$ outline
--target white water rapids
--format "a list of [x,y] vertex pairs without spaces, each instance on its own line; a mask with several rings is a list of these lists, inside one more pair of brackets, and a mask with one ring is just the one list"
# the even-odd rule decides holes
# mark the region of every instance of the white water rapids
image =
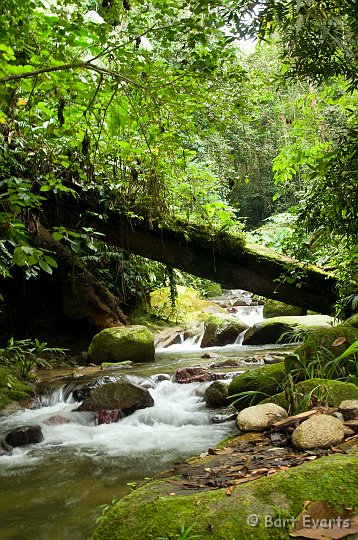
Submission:
[[[211,414],[205,406],[202,394],[206,383],[179,384],[166,380],[158,383],[154,388],[149,390],[154,399],[155,406],[139,410],[115,423],[95,425],[91,413],[79,413],[74,410],[80,405],[71,398],[63,402],[63,392],[59,391],[52,395],[48,405],[37,409],[27,409],[0,421],[1,433],[19,426],[40,424],[45,439],[39,444],[16,449],[9,455],[0,456],[0,475],[9,474],[11,469],[29,465],[29,460],[44,461],[49,458],[53,448],[66,447],[85,454],[93,458],[118,457],[135,466],[136,461],[145,458],[148,466],[168,463],[174,459],[199,452],[216,443],[227,434],[232,424],[211,424],[210,419]],[[43,422],[54,416],[64,417],[68,422],[57,425],[49,425]]]

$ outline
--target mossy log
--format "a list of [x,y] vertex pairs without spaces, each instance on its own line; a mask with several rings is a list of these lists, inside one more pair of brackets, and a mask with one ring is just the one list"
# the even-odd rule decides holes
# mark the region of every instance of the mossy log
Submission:
[[[241,288],[263,296],[322,313],[329,313],[336,299],[335,291],[336,279],[317,267],[305,265],[295,260],[278,254],[260,246],[245,244],[243,236],[178,221],[170,226],[163,226],[157,223],[148,223],[144,218],[136,219],[130,218],[119,210],[101,207],[97,197],[87,191],[82,193],[77,199],[66,197],[58,199],[51,195],[43,205],[48,223],[54,226],[66,223],[67,227],[75,229],[81,226],[92,227],[106,236],[106,242],[134,254],[165,263],[192,274],[218,282],[227,288]],[[296,272],[296,281],[292,282],[292,272]]]

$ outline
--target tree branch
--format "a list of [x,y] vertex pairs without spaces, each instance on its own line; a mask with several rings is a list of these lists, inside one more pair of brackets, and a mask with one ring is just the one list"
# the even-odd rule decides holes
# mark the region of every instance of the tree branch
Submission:
[[34,70],[30,72],[24,72],[16,74],[8,75],[0,79],[0,84],[12,81],[35,77],[41,74],[54,72],[58,71],[62,71],[80,69],[85,69],[93,71],[103,75],[108,75],[114,78],[122,81],[134,86],[140,86],[130,79],[114,71],[98,66],[87,61],[88,62],[80,62],[68,64],[64,64],[57,66],[39,68]]

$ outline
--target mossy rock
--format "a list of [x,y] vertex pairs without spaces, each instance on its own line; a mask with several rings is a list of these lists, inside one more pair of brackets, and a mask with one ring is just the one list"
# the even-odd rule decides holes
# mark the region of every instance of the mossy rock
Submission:
[[239,411],[249,406],[259,404],[267,396],[275,395],[281,390],[283,382],[286,376],[285,367],[282,362],[277,364],[267,365],[247,371],[234,378],[229,385],[228,390],[229,402],[233,403],[237,399],[233,396],[246,392],[257,392],[257,394],[251,394],[244,397],[234,404],[235,408]]
[[358,313],[356,313],[349,318],[344,321],[340,326],[339,324],[340,328],[342,326],[346,327],[345,326],[356,328],[358,331]]
[[[322,352],[327,358],[327,360],[340,356],[348,347],[358,339],[358,329],[353,326],[341,324],[335,327],[325,328],[319,328],[315,329],[310,332],[310,338],[307,342],[302,344],[295,352],[304,360],[309,360],[315,358],[317,355],[317,350]],[[336,343],[339,338],[346,338],[341,344],[337,346]],[[330,352],[334,356],[329,356]]]
[[207,298],[213,298],[221,295],[223,291],[222,287],[219,283],[211,282],[207,282],[205,285],[204,293]]
[[0,411],[1,411],[14,402],[20,402],[25,400],[35,395],[33,386],[29,383],[24,382],[18,379],[8,368],[4,367],[0,369]]
[[109,328],[103,330],[93,338],[88,351],[88,356],[90,361],[98,365],[104,362],[120,362],[130,360],[134,362],[146,362],[153,361],[155,353],[154,342],[154,336],[145,326],[139,325],[124,326]]
[[[318,404],[327,405],[333,407],[338,407],[342,401],[358,399],[358,386],[351,383],[333,380],[318,378],[315,378],[304,381],[302,381],[294,385],[293,393],[297,395],[296,402],[301,412],[302,408],[299,406],[304,400],[304,396],[312,392],[318,399]],[[274,403],[288,410],[290,404],[287,399],[287,396],[283,391],[262,401],[261,403]],[[304,409],[307,410],[308,406],[308,401]]]
[[211,406],[220,407],[228,405],[228,385],[220,381],[214,381],[205,391],[204,397],[207,403]]
[[[182,527],[192,527],[191,534],[197,534],[202,540],[228,540],[239,539],[258,540],[287,539],[292,519],[298,516],[307,501],[324,501],[340,516],[347,507],[352,508],[352,516],[358,512],[358,459],[353,455],[330,455],[270,476],[239,485],[230,492],[230,496],[226,495],[227,488],[182,495],[176,494],[175,478],[161,479],[152,481],[122,499],[107,513],[92,536],[92,540],[142,540],[146,538],[174,538]],[[265,516],[286,518],[285,525],[275,528],[265,526]],[[257,516],[257,523],[253,526],[249,526],[249,517],[253,515]]]
[[270,299],[265,299],[263,311],[263,315],[264,319],[275,317],[286,316],[301,316],[306,315],[307,311],[304,308],[283,303],[276,300]]
[[311,332],[318,328],[332,328],[333,319],[326,315],[311,315],[307,316],[299,316],[273,317],[256,324],[247,330],[244,337],[243,345],[258,345],[279,343],[287,343],[291,342],[294,335],[304,331]]
[[230,315],[217,313],[217,314],[209,316],[205,322],[205,328],[203,338],[200,346],[203,348],[217,346],[223,346],[234,343],[237,338],[242,332],[248,328],[248,325],[236,317]]

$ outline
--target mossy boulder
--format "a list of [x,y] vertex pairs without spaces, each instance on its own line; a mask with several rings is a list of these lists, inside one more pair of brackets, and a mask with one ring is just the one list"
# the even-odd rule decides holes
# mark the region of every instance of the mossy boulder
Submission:
[[263,315],[264,319],[275,317],[288,316],[301,316],[306,315],[307,311],[304,308],[283,303],[276,300],[270,299],[265,299],[263,311]]
[[33,386],[29,383],[22,381],[18,378],[6,367],[2,367],[0,370],[0,411],[1,411],[14,402],[20,402],[34,396],[35,394]]
[[[306,411],[310,402],[305,397],[312,393],[313,400],[317,399],[319,404],[321,404],[333,407],[338,407],[342,401],[349,400],[354,400],[358,398],[358,386],[351,383],[333,380],[318,378],[315,378],[299,382],[293,386],[293,393],[296,405],[301,409],[304,403]],[[283,408],[288,409],[290,405],[286,392],[281,392],[262,401],[261,403],[275,403]]]
[[258,345],[279,343],[287,343],[292,341],[292,337],[302,331],[311,332],[318,328],[332,328],[333,319],[326,315],[311,315],[307,316],[299,316],[273,317],[256,324],[247,330],[244,336],[243,345]]
[[[330,455],[278,473],[236,486],[227,496],[227,488],[203,491],[193,494],[181,493],[175,478],[159,479],[150,482],[125,497],[107,512],[93,535],[91,540],[142,540],[146,538],[175,538],[182,527],[186,528],[191,527],[191,535],[197,535],[204,540],[218,540],[239,539],[258,540],[289,539],[289,527],[302,510],[307,501],[325,501],[338,515],[343,515],[345,508],[351,508],[352,516],[358,513],[358,461],[356,455],[351,455]],[[264,516],[287,518],[281,527],[267,527]],[[257,521],[251,526],[249,516],[257,516]]]
[[355,328],[358,330],[358,313],[356,313],[339,325],[340,326],[347,326]]
[[129,326],[124,326],[104,329],[93,338],[88,351],[88,356],[90,361],[98,365],[104,362],[120,362],[130,360],[134,362],[146,362],[153,361],[155,353],[154,342],[154,336],[145,326],[139,325],[131,325]]
[[241,397],[234,405],[237,410],[241,410],[252,405],[260,403],[266,396],[270,396],[276,394],[281,390],[284,379],[286,375],[284,363],[278,364],[266,365],[258,368],[252,369],[234,378],[229,385],[228,390],[228,394],[229,402],[233,403],[238,398],[233,396],[247,392],[251,392],[249,395]]
[[237,338],[242,332],[248,328],[248,325],[236,317],[225,314],[220,314],[210,315],[205,322],[204,334],[200,346],[203,347],[223,346],[234,343]]
[[212,406],[216,407],[220,407],[228,405],[228,385],[220,381],[214,381],[205,391],[204,397],[207,403]]
[[[295,352],[299,355],[302,360],[309,360],[317,357],[317,351],[324,354],[322,358],[327,357],[327,361],[339,356],[353,343],[358,339],[358,329],[353,326],[341,324],[334,327],[313,329],[310,333],[309,339],[299,347]],[[344,340],[339,339],[344,337]],[[342,341],[340,344],[338,340]]]

